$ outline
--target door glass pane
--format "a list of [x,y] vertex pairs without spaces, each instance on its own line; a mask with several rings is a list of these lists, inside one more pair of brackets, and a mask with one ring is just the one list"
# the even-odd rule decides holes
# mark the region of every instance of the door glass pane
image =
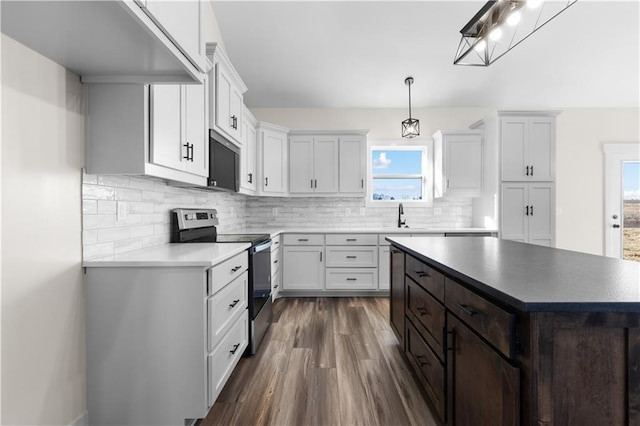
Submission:
[[372,167],[373,175],[422,174],[422,150],[372,150]]
[[378,178],[374,178],[372,190],[373,196],[373,200],[422,200],[422,178],[398,178],[392,179]]
[[640,162],[625,162],[623,168],[623,258],[630,260],[640,261]]

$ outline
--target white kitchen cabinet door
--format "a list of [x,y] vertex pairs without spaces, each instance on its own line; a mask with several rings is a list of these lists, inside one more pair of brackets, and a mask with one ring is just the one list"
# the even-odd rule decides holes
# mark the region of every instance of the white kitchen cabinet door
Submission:
[[185,162],[186,167],[186,171],[204,177],[208,177],[208,148],[209,148],[207,127],[207,100],[208,80],[205,79],[205,83],[201,85],[184,85],[184,139],[189,149],[188,158]]
[[365,183],[365,169],[366,171],[365,161],[366,141],[364,136],[360,135],[354,135],[350,136],[340,136],[339,143],[339,192],[342,194],[348,194],[356,196],[363,196],[366,194]]
[[247,194],[255,194],[256,190],[256,182],[257,178],[256,169],[256,145],[257,141],[256,124],[256,120],[247,108],[243,106],[242,135],[242,141],[240,153],[241,172],[240,181],[240,192]]
[[555,117],[502,117],[501,122],[501,181],[553,181],[554,148],[555,144]]
[[554,193],[552,183],[531,183],[529,186],[529,209],[528,222],[529,220],[528,238],[529,242],[537,245],[550,246],[554,246],[554,216],[553,201]]
[[326,135],[324,136],[318,136],[314,138],[313,160],[314,188],[314,193],[337,193],[339,189],[338,174],[339,149],[338,138],[335,136]]
[[276,126],[267,125],[266,123],[258,123],[258,139],[259,143],[258,152],[258,161],[260,164],[260,178],[259,189],[261,195],[284,196],[288,194],[288,167],[287,132]]
[[183,146],[182,137],[183,114],[182,107],[183,90],[181,85],[154,85],[151,89],[151,132],[150,161],[155,164],[180,170],[185,170],[184,158],[187,154],[187,147]]
[[156,0],[147,0],[143,6],[146,13],[162,30],[172,41],[202,72],[206,71],[206,64],[204,56],[204,47],[201,37],[201,2],[198,0],[178,1]]
[[326,268],[326,290],[344,290],[348,291],[367,290],[377,290],[378,284],[377,268]]
[[233,141],[237,144],[241,144],[241,126],[242,114],[243,96],[239,89],[236,87],[232,78],[221,63],[217,63],[216,68],[215,113],[215,123],[217,127]]
[[291,136],[289,139],[289,193],[310,193],[314,192],[314,173],[313,169],[314,159],[314,140],[313,136],[306,135],[302,136]]
[[554,246],[555,231],[554,208],[554,191],[552,183],[523,183],[503,183],[501,194],[501,238],[547,246]]
[[483,144],[481,132],[457,131],[440,131],[433,135],[434,143],[434,197],[452,196],[461,197],[476,197],[482,195],[483,185]]
[[320,290],[324,289],[324,246],[284,246],[283,251],[283,290]]

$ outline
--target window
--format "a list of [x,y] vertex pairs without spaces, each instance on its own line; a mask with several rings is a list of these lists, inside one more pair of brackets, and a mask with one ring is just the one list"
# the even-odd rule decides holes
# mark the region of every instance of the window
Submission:
[[431,192],[428,187],[432,182],[426,178],[428,169],[427,164],[427,146],[414,146],[372,146],[370,150],[370,184],[369,203],[376,204],[388,202],[429,202]]

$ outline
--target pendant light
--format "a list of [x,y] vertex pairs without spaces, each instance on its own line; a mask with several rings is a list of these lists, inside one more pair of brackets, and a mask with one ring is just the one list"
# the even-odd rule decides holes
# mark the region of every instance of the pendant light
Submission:
[[411,86],[414,81],[413,77],[408,77],[405,79],[405,83],[409,88],[409,118],[402,121],[402,137],[407,138],[412,138],[420,134],[419,125],[419,120],[411,117]]

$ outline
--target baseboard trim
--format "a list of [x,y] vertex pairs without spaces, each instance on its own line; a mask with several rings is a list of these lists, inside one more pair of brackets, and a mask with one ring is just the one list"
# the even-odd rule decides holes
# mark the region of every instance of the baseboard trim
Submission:
[[85,411],[85,412],[78,416],[69,426],[87,426],[89,425],[88,418],[88,411]]
[[311,290],[281,290],[279,294],[279,298],[294,297],[367,297],[389,297],[389,290],[371,291],[350,291],[338,290],[334,291],[326,290],[319,290],[315,291]]

